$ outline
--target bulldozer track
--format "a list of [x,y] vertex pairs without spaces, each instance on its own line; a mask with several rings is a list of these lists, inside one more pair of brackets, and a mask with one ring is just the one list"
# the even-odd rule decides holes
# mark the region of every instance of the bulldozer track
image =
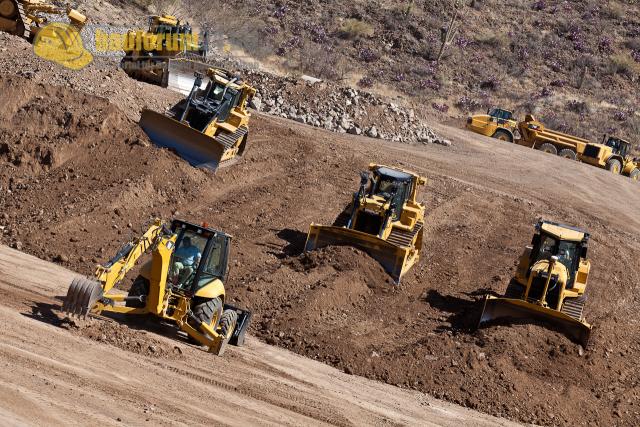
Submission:
[[232,385],[225,382],[191,372],[187,370],[178,368],[174,366],[156,363],[160,367],[187,378],[231,392],[243,395],[285,409],[316,419],[320,420],[332,425],[341,426],[352,426],[353,424],[347,419],[339,415],[335,415],[332,411],[327,411],[326,405],[319,402],[303,398],[293,390],[289,393],[275,394],[267,388],[260,392],[260,387],[254,384],[250,385],[243,384],[237,385]]
[[577,298],[568,298],[564,300],[561,310],[561,312],[581,322],[583,315],[582,317],[585,302]]
[[24,6],[21,2],[16,2],[17,9],[18,11],[22,26],[23,26],[23,33],[22,37],[29,38],[31,34],[31,31],[27,23],[28,19],[24,10]]
[[244,127],[238,128],[236,132],[232,133],[222,133],[215,137],[215,140],[223,145],[227,149],[231,148],[248,133],[248,128]]
[[417,235],[425,224],[421,222],[417,222],[412,231],[407,231],[396,228],[394,228],[390,234],[387,240],[390,243],[397,246],[406,247],[411,247]]

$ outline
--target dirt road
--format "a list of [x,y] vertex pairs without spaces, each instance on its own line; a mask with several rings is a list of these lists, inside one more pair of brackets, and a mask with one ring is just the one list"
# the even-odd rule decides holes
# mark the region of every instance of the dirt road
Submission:
[[[136,343],[155,348],[156,354],[146,355],[121,349],[111,343],[87,339],[74,330],[61,327],[56,311],[69,281],[75,273],[0,245],[0,318],[3,334],[0,350],[0,415],[4,425],[144,425],[201,425],[215,423],[219,425],[371,425],[510,426],[514,424],[433,399],[425,394],[405,390],[340,372],[335,369],[251,338],[244,349],[233,348],[222,358],[211,355],[178,338],[137,331]],[[113,329],[121,327],[113,320],[90,320],[93,324],[114,323]]]

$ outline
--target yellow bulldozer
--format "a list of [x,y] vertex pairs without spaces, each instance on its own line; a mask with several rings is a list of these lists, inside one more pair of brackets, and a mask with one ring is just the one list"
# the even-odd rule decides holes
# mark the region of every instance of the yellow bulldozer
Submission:
[[619,138],[605,135],[601,144],[592,143],[588,143],[583,153],[579,156],[579,160],[590,165],[609,170],[615,174],[622,174],[629,177],[636,182],[640,181],[640,158],[631,158],[630,153],[631,144],[629,142]]
[[[157,219],[142,236],[124,245],[108,263],[98,266],[93,279],[75,279],[71,284],[63,304],[63,311],[72,316],[85,317],[89,313],[98,315],[104,312],[128,315],[153,315],[165,321],[174,322],[194,342],[208,347],[210,352],[221,356],[227,343],[239,346],[244,344],[245,334],[251,319],[251,312],[225,304],[226,298],[224,283],[228,274],[228,263],[231,237],[220,231],[175,219],[169,226]],[[133,282],[127,295],[113,290],[145,254],[151,254],[151,259],[143,265],[138,276]]]
[[32,41],[35,37],[38,31],[49,22],[45,15],[58,15],[65,16],[69,19],[70,23],[79,29],[83,28],[87,20],[86,16],[74,9],[68,7],[62,8],[44,0],[0,0],[0,31],[6,32],[26,39]]
[[368,172],[362,172],[359,191],[354,194],[352,201],[338,217],[332,226],[326,226],[311,224],[304,251],[311,251],[325,246],[336,245],[353,246],[366,252],[380,263],[395,282],[399,283],[401,278],[419,259],[422,247],[425,206],[416,200],[418,186],[426,185],[426,178],[405,170],[370,163]]
[[239,77],[234,77],[227,71],[211,67],[207,72],[208,84],[202,89],[204,76],[198,73],[188,98],[173,106],[166,115],[146,109],[142,112],[140,124],[154,144],[174,150],[182,157],[194,166],[214,170],[221,166],[227,166],[244,154],[246,148],[249,130],[248,123],[251,115],[248,110],[248,102],[256,93],[256,89],[241,81]]
[[503,297],[486,296],[479,326],[496,319],[541,320],[555,325],[571,339],[587,346],[592,326],[585,321],[583,312],[586,299],[585,293],[590,269],[590,263],[587,256],[589,233],[578,228],[548,221],[540,220],[536,226],[536,232],[533,237],[531,245],[526,247],[520,258],[515,277],[511,280]]
[[126,36],[125,55],[121,62],[122,69],[132,78],[178,91],[184,94],[188,94],[193,82],[194,71],[204,72],[209,66],[200,62],[206,59],[208,47],[208,37],[207,32],[201,35],[193,30],[190,24],[184,23],[174,16],[168,15],[154,15],[149,18],[149,27],[147,31],[129,31]]

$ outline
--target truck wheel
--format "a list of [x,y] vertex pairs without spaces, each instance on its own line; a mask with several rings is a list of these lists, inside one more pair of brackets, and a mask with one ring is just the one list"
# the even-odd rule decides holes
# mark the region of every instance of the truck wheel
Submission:
[[629,176],[632,180],[636,182],[640,182],[640,169],[637,169],[637,168],[633,170],[632,171]]
[[[150,285],[148,280],[142,276],[138,276],[134,281],[128,293],[128,296],[133,297],[145,296],[149,294]],[[125,301],[125,307],[144,308],[146,303],[141,301]]]
[[561,157],[566,158],[571,160],[575,160],[577,159],[577,155],[575,151],[571,149],[563,149],[557,154]]
[[606,169],[611,172],[615,174],[620,174],[622,167],[622,166],[619,160],[615,159],[609,159],[606,163]]
[[[221,299],[218,296],[217,298],[202,300],[194,300],[193,312],[196,317],[214,330],[217,328],[221,318],[223,308],[223,304]],[[196,343],[198,342],[189,335],[189,341]],[[190,325],[192,326],[199,331],[199,325]]]
[[492,137],[502,141],[509,142],[513,143],[513,135],[509,132],[505,130],[499,129],[494,133]]
[[553,145],[549,143],[543,143],[539,148],[539,150],[545,152],[545,153],[549,153],[555,155],[559,154],[558,153],[557,148]]

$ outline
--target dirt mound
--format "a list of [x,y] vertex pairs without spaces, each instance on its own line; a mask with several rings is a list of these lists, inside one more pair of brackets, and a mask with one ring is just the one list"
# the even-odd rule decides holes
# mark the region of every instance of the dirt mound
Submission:
[[[63,323],[63,326],[76,335],[84,337],[101,343],[105,343],[119,348],[123,350],[139,354],[156,358],[169,359],[177,359],[181,358],[183,351],[180,345],[170,345],[156,339],[145,330],[141,329],[145,326],[143,321],[134,328],[129,325],[112,320],[111,319],[90,319]],[[149,324],[145,327],[149,330]]]
[[149,146],[148,141],[143,131],[119,110],[105,99],[58,87],[38,83],[15,76],[0,76],[0,91],[7,97],[0,115],[0,160],[4,160],[10,165],[2,168],[3,174],[12,175],[25,169],[34,172],[58,168],[75,158],[80,162],[86,161],[83,157],[94,156],[90,151],[109,149],[108,144],[119,144]]
[[347,247],[330,247],[286,259],[270,273],[268,282],[247,286],[247,291],[256,295],[251,297],[251,301],[262,314],[256,333],[270,343],[277,343],[298,351],[312,351],[331,341],[330,337],[344,333],[346,338],[350,333],[348,325],[367,300],[389,291],[389,281],[382,267],[366,254],[358,250]]
[[[230,276],[226,284],[231,300],[254,311],[253,332],[264,339],[352,373],[419,390],[493,414],[528,422],[558,425],[635,425],[640,416],[636,360],[640,354],[636,286],[640,281],[638,191],[628,179],[512,145],[490,143],[442,126],[443,135],[461,142],[451,147],[416,147],[330,133],[259,114],[252,119],[248,152],[241,161],[214,174],[194,169],[168,151],[126,141],[140,131],[103,100],[82,94],[83,89],[40,87],[32,79],[12,77],[11,91],[44,97],[27,109],[5,113],[8,121],[20,116],[19,131],[6,130],[13,151],[17,142],[34,148],[18,167],[3,156],[0,178],[1,242],[90,275],[96,262],[105,262],[130,236],[139,234],[151,217],[178,217],[197,222],[203,221],[234,235]],[[581,355],[578,347],[554,331],[535,325],[496,326],[473,332],[481,298],[486,292],[502,293],[514,271],[515,262],[540,216],[587,227],[592,233],[591,257],[593,265],[586,316],[595,326],[592,348]],[[401,166],[429,177],[429,183],[419,197],[427,207],[423,257],[397,288],[387,283],[387,276],[373,260],[349,248],[332,248],[301,256],[310,222],[330,224],[357,190],[358,173],[371,162]],[[35,150],[37,144],[68,155],[50,166],[41,164]],[[116,125],[100,130],[100,121],[88,118],[100,110]],[[68,137],[60,102],[72,115]],[[148,87],[152,99],[162,99],[163,89]],[[117,92],[119,82],[110,82],[104,90]],[[141,331],[130,330],[137,340]],[[90,79],[85,72],[75,78]],[[39,129],[47,128],[47,140]],[[36,113],[39,104],[43,120]]]

